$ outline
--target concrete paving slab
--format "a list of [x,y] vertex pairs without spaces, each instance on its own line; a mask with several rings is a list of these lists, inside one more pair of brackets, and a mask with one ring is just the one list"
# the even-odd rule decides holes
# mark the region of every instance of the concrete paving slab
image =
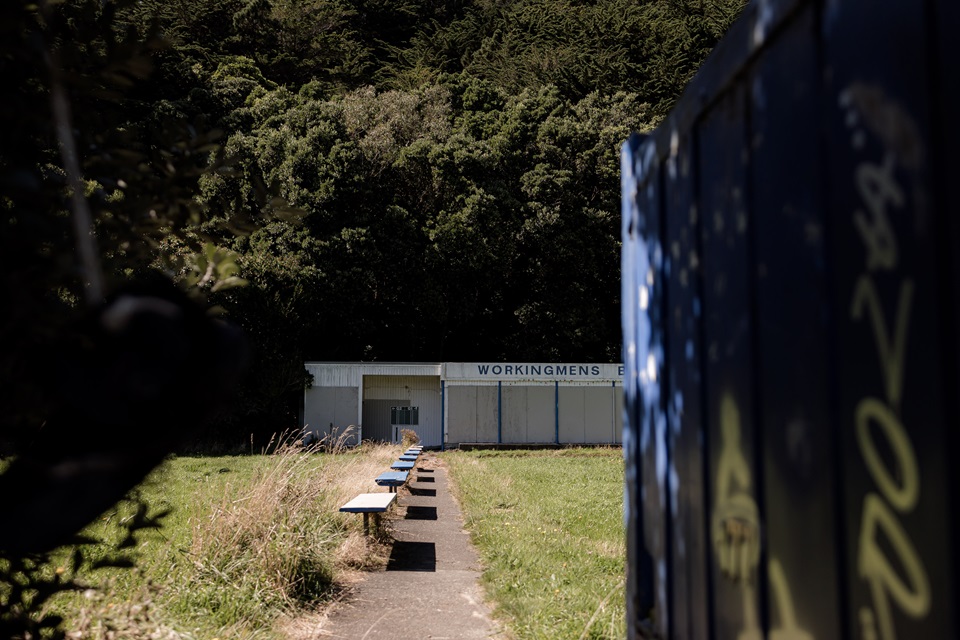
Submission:
[[393,512],[384,519],[393,540],[390,557],[384,570],[369,573],[354,589],[352,595],[341,602],[330,612],[318,637],[348,640],[481,640],[485,639],[506,640],[507,636],[492,619],[479,583],[480,571],[479,558],[464,528],[461,510],[449,490],[446,468],[434,454],[424,454],[419,462],[408,485],[401,489]]

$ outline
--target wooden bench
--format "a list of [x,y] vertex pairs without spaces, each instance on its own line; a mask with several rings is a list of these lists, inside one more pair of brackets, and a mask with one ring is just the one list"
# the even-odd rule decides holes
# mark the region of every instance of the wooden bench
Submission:
[[415,461],[401,460],[397,460],[391,464],[391,469],[404,471],[408,471],[414,468],[415,464]]
[[340,512],[362,513],[364,521],[364,533],[369,534],[369,515],[373,513],[375,526],[379,525],[379,518],[380,514],[386,512],[390,505],[397,499],[397,494],[393,492],[386,493],[364,493],[359,495],[340,507]]

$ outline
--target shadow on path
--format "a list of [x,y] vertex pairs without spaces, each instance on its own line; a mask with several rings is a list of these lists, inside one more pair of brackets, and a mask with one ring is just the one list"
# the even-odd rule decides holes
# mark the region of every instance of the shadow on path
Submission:
[[403,571],[436,572],[436,545],[432,542],[395,541],[385,571]]
[[408,506],[406,509],[405,519],[410,520],[437,520],[438,516],[436,507],[424,506]]
[[410,477],[418,480],[398,489],[397,508],[385,516],[392,546],[384,569],[371,571],[331,610],[318,635],[310,636],[311,640],[319,637],[341,640],[489,640],[506,638],[493,622],[479,582],[480,572],[479,559],[465,528],[461,510],[450,489],[448,474],[441,458],[432,452],[422,456],[417,469]]

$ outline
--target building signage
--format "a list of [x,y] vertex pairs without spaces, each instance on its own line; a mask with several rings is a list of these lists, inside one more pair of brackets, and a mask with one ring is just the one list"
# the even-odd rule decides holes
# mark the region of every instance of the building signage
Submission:
[[569,381],[622,381],[624,368],[622,364],[610,363],[599,364],[579,363],[504,363],[483,362],[479,363],[446,363],[445,380],[546,380]]

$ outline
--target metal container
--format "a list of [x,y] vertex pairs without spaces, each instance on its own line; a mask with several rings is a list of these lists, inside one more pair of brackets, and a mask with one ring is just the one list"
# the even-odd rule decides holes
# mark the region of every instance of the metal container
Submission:
[[736,639],[956,639],[960,633],[960,555],[952,543],[960,539],[957,405],[960,363],[960,211],[950,191],[958,173],[960,109],[960,4],[953,0],[769,0],[752,2],[712,54],[665,121],[649,136],[632,136],[622,148],[623,230],[622,278],[626,484],[628,637]]

